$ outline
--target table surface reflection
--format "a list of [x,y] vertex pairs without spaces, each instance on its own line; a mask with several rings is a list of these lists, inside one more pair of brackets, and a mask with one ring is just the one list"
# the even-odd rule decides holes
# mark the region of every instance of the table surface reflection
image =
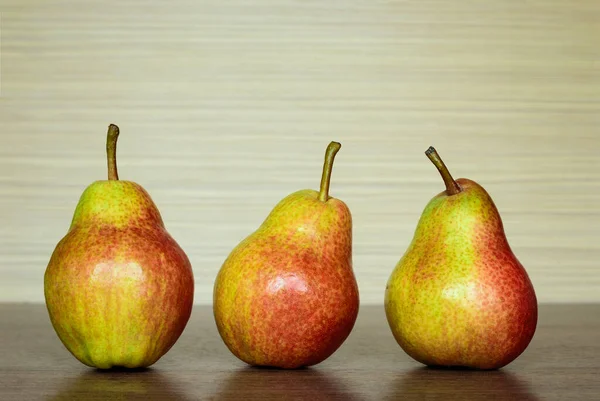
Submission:
[[292,371],[248,367],[230,354],[218,335],[210,306],[196,306],[186,330],[171,351],[149,369],[136,371],[99,371],[83,366],[72,357],[60,343],[51,326],[44,305],[0,304],[0,400],[196,400],[200,399],[213,400],[396,400],[583,400],[600,399],[600,305],[541,305],[537,332],[530,346],[521,357],[504,369],[487,372],[429,369],[411,360],[395,342],[388,327],[382,306],[362,306],[354,331],[342,347],[326,361],[314,367]]

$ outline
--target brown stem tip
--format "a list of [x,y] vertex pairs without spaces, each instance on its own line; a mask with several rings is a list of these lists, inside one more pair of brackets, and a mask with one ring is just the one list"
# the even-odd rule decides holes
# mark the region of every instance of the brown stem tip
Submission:
[[430,146],[425,153],[426,155],[432,162],[436,167],[440,173],[443,179],[446,186],[446,192],[450,195],[454,195],[460,193],[462,190],[458,184],[452,177],[449,171],[437,152],[433,146]]
[[108,166],[108,180],[119,180],[116,160],[116,152],[117,140],[120,132],[118,127],[114,124],[110,124],[108,128],[106,147]]
[[320,188],[319,196],[319,200],[326,202],[329,198],[329,191],[331,175],[335,156],[340,149],[341,148],[341,144],[337,142],[331,142],[328,146],[326,150],[321,181]]

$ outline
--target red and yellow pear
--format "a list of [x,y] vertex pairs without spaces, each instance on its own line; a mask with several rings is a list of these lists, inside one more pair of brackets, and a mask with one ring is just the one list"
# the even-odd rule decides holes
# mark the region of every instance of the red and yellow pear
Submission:
[[223,264],[216,279],[214,290],[214,315],[220,335],[231,352],[241,360],[252,365],[291,368],[314,365],[326,359],[337,350],[351,332],[357,316],[359,305],[358,288],[352,268],[352,224],[350,211],[344,202],[328,195],[333,160],[341,145],[333,141],[327,148],[320,191],[302,190],[291,194],[278,203],[261,226],[234,249]]
[[93,182],[83,193],[76,208],[69,231],[56,247],[45,272],[44,283],[46,304],[53,327],[64,345],[77,359],[88,366],[106,369],[113,367],[140,368],[152,365],[172,347],[184,329],[190,316],[193,301],[194,281],[190,263],[186,255],[165,229],[160,213],[147,192],[137,183],[118,180],[116,161],[116,143],[119,132],[118,126],[110,124],[107,137],[108,180]]
[[447,188],[431,200],[423,212],[410,245],[389,279],[385,294],[385,310],[390,327],[397,341],[407,354],[421,363],[432,366],[461,367],[480,369],[495,369],[505,366],[516,358],[526,349],[534,334],[537,322],[537,302],[533,286],[525,270],[512,251],[507,241],[499,213],[489,194],[477,183],[466,178],[454,180],[435,149],[431,147],[426,153],[441,174]]

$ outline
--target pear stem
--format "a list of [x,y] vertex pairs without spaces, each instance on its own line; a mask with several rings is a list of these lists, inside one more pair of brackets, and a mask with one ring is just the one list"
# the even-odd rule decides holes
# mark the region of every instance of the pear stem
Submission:
[[331,175],[335,156],[340,149],[341,148],[341,144],[337,142],[331,142],[328,146],[326,150],[321,181],[320,185],[319,200],[325,202],[329,199],[329,191]]
[[454,180],[446,166],[433,146],[430,146],[425,153],[427,157],[431,160],[440,173],[446,186],[446,192],[450,195],[454,195],[460,193],[462,189],[455,180]]
[[116,154],[117,140],[120,132],[118,127],[114,124],[110,124],[108,128],[106,147],[108,166],[108,180],[119,180],[116,160]]

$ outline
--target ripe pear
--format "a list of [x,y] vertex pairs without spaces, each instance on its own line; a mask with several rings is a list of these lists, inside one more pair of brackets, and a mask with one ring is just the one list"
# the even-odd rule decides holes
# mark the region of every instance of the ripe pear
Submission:
[[78,360],[88,366],[105,369],[116,366],[128,368],[146,367],[154,363],[172,347],[184,329],[190,316],[193,301],[194,281],[190,263],[186,255],[165,229],[160,213],[147,192],[135,182],[119,181],[116,163],[116,143],[119,132],[118,126],[110,124],[107,138],[108,180],[94,182],[84,191],[76,208],[69,231],[56,247],[45,272],[44,283],[46,304],[52,324],[63,344]]
[[351,214],[345,203],[328,195],[333,160],[341,145],[333,141],[327,148],[320,191],[302,190],[291,194],[279,202],[259,228],[240,243],[230,254],[221,267],[214,286],[214,317],[222,339],[233,354],[248,364],[284,368],[295,368],[317,364],[332,355],[349,335],[355,323],[359,306],[358,288],[352,268],[352,227]]
[[397,341],[407,354],[421,363],[432,366],[461,367],[480,369],[497,369],[511,362],[525,350],[534,335],[537,322],[537,302],[533,286],[525,270],[513,253],[507,241],[499,213],[490,196],[479,184],[468,179],[454,180],[434,148],[430,147],[426,154],[441,173],[447,189],[432,199],[423,211],[410,246],[389,278],[385,294],[385,310],[390,327]]

